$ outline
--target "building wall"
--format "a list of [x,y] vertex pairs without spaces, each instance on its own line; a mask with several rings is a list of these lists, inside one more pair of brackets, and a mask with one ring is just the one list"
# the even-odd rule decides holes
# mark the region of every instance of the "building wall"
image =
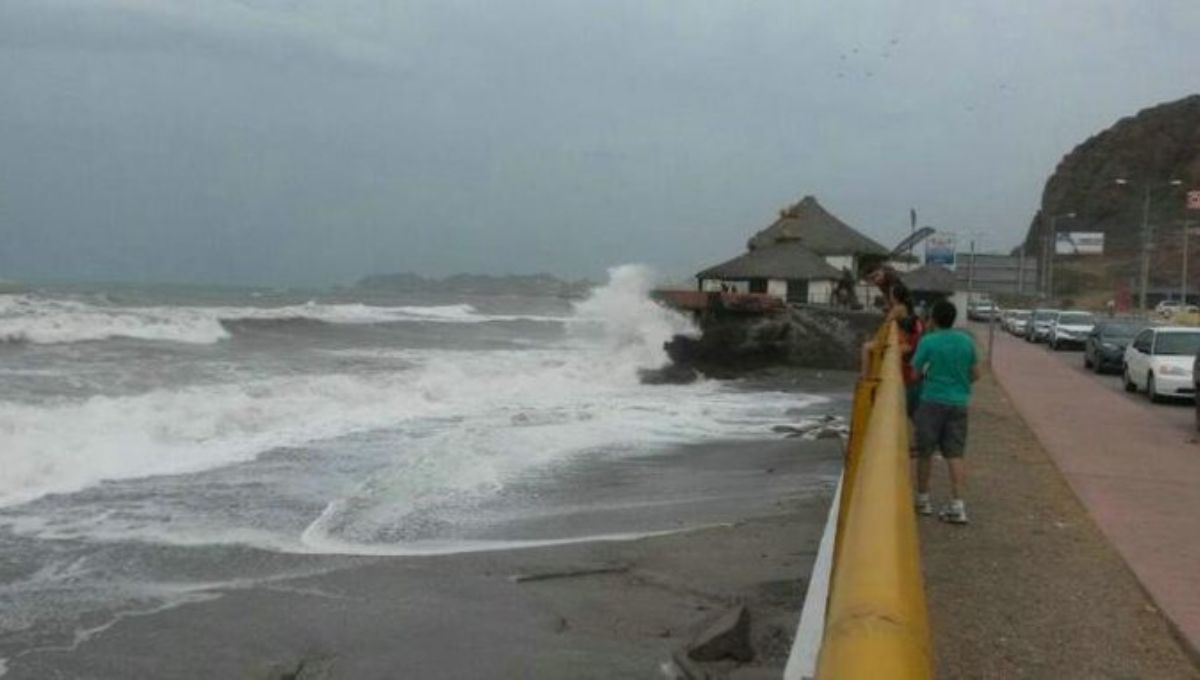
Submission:
[[[810,304],[831,304],[833,292],[836,282],[831,279],[816,279],[807,281],[807,296],[806,301]],[[732,292],[745,293],[750,292],[750,282],[746,280],[701,279],[699,283],[699,289],[704,292],[721,292],[723,284],[727,289],[732,288]],[[785,279],[768,279],[766,283],[766,293],[787,301],[790,283]],[[866,286],[866,290],[878,292],[873,286]]]
[[832,294],[834,285],[834,281],[830,280],[810,280],[808,283],[808,302],[811,304],[829,304],[832,299]]
[[750,282],[746,280],[701,279],[699,289],[703,292],[722,292],[722,285],[733,292],[746,293],[750,292]]

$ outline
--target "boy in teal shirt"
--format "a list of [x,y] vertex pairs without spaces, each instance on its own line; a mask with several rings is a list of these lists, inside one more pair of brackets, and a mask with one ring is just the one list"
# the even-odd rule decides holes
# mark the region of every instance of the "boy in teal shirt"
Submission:
[[967,411],[973,382],[980,377],[974,341],[967,333],[953,328],[958,313],[953,304],[943,300],[934,304],[931,314],[934,328],[923,335],[911,360],[913,368],[923,375],[920,402],[913,419],[916,427],[917,453],[917,513],[931,516],[933,509],[929,494],[929,484],[932,466],[931,457],[935,449],[939,450],[947,462],[953,498],[938,515],[944,521],[964,525],[968,522],[962,495],[965,485],[965,468],[962,458],[965,451],[968,417]]

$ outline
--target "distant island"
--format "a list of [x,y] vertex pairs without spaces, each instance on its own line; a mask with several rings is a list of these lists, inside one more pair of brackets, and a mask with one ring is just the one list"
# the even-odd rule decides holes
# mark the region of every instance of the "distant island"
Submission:
[[496,276],[486,275],[458,274],[442,279],[428,278],[412,273],[370,275],[360,279],[354,286],[361,289],[409,292],[446,292],[460,294],[553,296],[563,298],[582,298],[594,287],[593,283],[585,279],[571,282],[546,274]]

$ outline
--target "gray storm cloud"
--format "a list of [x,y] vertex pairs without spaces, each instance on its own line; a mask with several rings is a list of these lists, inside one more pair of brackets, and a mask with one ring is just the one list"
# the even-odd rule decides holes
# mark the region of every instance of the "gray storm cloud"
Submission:
[[609,264],[640,260],[683,275],[736,249],[781,206],[811,192],[835,213],[886,242],[905,235],[909,206],[936,226],[982,233],[985,247],[1009,249],[1026,226],[1045,178],[1062,154],[1091,134],[1142,107],[1196,91],[1197,48],[1187,29],[1200,21],[1195,2],[1023,2],[975,8],[961,2],[733,3],[567,2],[222,2],[8,0],[0,12],[0,278],[214,281],[321,285],[382,271],[598,274]]

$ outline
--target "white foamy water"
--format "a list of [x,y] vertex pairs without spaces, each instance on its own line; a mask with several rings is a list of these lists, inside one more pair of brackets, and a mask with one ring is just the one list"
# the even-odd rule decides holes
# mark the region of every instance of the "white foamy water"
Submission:
[[60,344],[122,338],[195,344],[211,344],[230,338],[230,333],[221,322],[285,320],[308,320],[334,324],[372,324],[417,321],[431,323],[480,323],[511,320],[560,320],[554,317],[522,315],[484,315],[468,304],[425,306],[375,306],[358,303],[328,304],[310,302],[306,304],[271,307],[232,306],[218,307],[190,306],[157,306],[121,307],[100,305],[74,300],[52,299],[28,295],[0,296],[0,342],[47,344]]
[[[18,667],[21,649],[69,649],[130,615],[172,606],[213,589],[280,578],[306,563],[327,568],[362,555],[416,556],[635,539],[726,520],[717,512],[681,522],[675,509],[743,494],[768,503],[759,471],[730,482],[700,465],[697,487],[655,469],[664,455],[687,456],[681,445],[728,439],[776,439],[771,426],[796,421],[794,409],[821,404],[823,397],[790,392],[744,391],[718,381],[642,386],[637,371],[665,363],[664,341],[692,330],[689,320],[648,300],[652,275],[640,267],[617,267],[589,299],[571,305],[551,299],[380,298],[256,306],[206,290],[204,306],[153,291],[144,294],[154,305],[122,306],[101,295],[0,296],[0,405],[0,545],[9,581],[0,582],[0,655]],[[253,337],[245,342],[227,342],[245,331]]]
[[[635,266],[613,269],[610,283],[577,305],[567,335],[556,349],[462,351],[376,347],[367,353],[396,360],[393,369],[269,375],[223,383],[167,386],[137,394],[96,395],[86,399],[59,398],[34,402],[0,401],[0,469],[0,507],[23,503],[51,493],[70,493],[107,481],[199,472],[251,460],[266,452],[383,428],[423,433],[418,441],[408,442],[396,475],[409,476],[422,465],[431,489],[500,485],[505,475],[589,449],[624,446],[648,447],[726,436],[753,436],[767,419],[798,403],[794,394],[774,398],[727,392],[715,382],[673,387],[639,385],[636,370],[664,363],[663,341],[690,328],[688,320],[649,301],[650,274]],[[470,305],[378,307],[315,304],[276,308],[141,308],[129,313],[140,319],[214,317],[233,309],[243,318],[292,318],[298,315],[348,323],[389,322],[401,315],[453,319],[480,316]],[[57,303],[68,321],[96,313],[85,304],[69,301]],[[35,303],[51,328],[53,304]],[[351,357],[368,350],[353,348],[343,351]]]

